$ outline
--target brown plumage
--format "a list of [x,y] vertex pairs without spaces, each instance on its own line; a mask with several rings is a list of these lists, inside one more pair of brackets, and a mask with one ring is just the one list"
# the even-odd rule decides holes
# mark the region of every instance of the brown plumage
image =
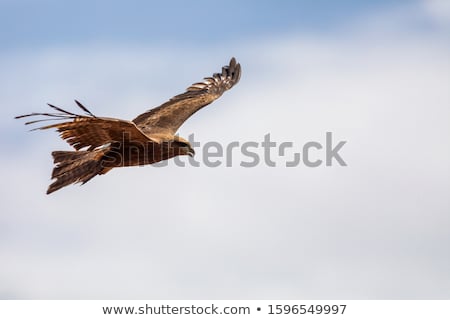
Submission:
[[47,118],[27,122],[26,125],[49,120],[71,120],[37,128],[32,130],[54,128],[59,132],[61,137],[74,147],[76,151],[52,151],[55,165],[52,174],[52,179],[57,179],[48,187],[47,194],[73,183],[85,183],[97,175],[106,173],[114,167],[131,166],[151,164],[180,155],[194,155],[194,151],[188,141],[175,135],[179,127],[193,114],[218,98],[227,90],[233,87],[240,80],[241,68],[233,57],[228,66],[223,67],[221,72],[192,85],[183,93],[172,98],[158,107],[147,111],[131,121],[102,117],[97,117],[79,102],[75,100],[76,104],[87,114],[83,115],[72,113],[50,104],[49,106],[59,112],[53,113],[33,113],[15,117],[19,118],[37,116],[43,116]]

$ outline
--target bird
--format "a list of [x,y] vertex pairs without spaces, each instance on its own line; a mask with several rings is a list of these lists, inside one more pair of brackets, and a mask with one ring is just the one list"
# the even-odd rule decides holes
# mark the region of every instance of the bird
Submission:
[[241,74],[241,67],[233,56],[227,66],[222,67],[222,71],[189,86],[184,92],[173,97],[159,106],[146,111],[130,121],[105,117],[98,117],[79,101],[75,100],[76,105],[82,110],[84,114],[79,114],[67,111],[52,104],[47,105],[57,112],[50,113],[36,112],[15,117],[16,119],[32,117],[42,117],[38,119],[26,122],[26,125],[52,120],[60,122],[32,129],[35,130],[56,129],[60,136],[64,140],[76,150],[72,151],[52,151],[54,166],[51,177],[52,181],[47,190],[48,195],[68,185],[79,183],[84,184],[96,176],[105,174],[115,167],[139,166],[152,164],[178,156],[187,155],[193,157],[195,152],[190,143],[185,139],[176,134],[179,127],[192,115],[218,98],[226,91],[230,89],[239,82]]

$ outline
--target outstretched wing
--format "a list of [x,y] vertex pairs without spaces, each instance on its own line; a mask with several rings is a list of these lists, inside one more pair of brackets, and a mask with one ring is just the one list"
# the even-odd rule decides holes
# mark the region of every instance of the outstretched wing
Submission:
[[241,70],[240,64],[236,62],[235,58],[232,58],[228,66],[224,66],[221,73],[216,73],[211,77],[206,77],[203,82],[199,82],[192,85],[185,92],[174,97],[160,106],[150,110],[140,115],[133,120],[137,127],[147,134],[165,134],[174,135],[179,127],[194,113],[203,107],[211,103],[218,98],[227,90],[231,88],[240,80]]
[[77,104],[87,115],[82,115],[69,112],[53,105],[48,105],[59,112],[55,113],[33,113],[15,117],[19,118],[39,116],[43,116],[47,118],[30,121],[25,124],[27,125],[43,121],[58,120],[71,120],[71,121],[53,124],[33,129],[33,130],[54,128],[59,132],[61,137],[77,150],[87,147],[88,151],[112,142],[133,141],[145,143],[153,141],[135,126],[134,122],[111,118],[96,117],[85,107],[82,104],[75,100]]

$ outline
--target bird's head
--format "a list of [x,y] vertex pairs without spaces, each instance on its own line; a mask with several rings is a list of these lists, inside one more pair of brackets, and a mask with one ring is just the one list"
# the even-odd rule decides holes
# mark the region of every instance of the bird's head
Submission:
[[178,155],[188,155],[192,158],[195,154],[195,152],[190,143],[186,140],[178,136],[175,136],[173,141],[172,142],[172,148],[176,149]]

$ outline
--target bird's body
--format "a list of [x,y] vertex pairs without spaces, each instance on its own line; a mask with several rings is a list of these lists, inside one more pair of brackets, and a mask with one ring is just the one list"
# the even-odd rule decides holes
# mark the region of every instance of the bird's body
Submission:
[[43,116],[48,118],[27,122],[26,124],[49,120],[71,120],[36,128],[41,129],[56,128],[62,138],[75,148],[75,151],[52,151],[55,165],[52,174],[52,179],[56,179],[47,190],[48,194],[70,184],[79,182],[85,183],[97,175],[106,173],[116,167],[145,165],[155,163],[181,155],[188,155],[193,156],[194,151],[188,141],[176,135],[178,128],[193,114],[203,107],[214,101],[239,81],[241,69],[233,57],[228,66],[222,68],[222,72],[206,78],[201,82],[193,84],[183,93],[172,98],[163,104],[140,115],[131,121],[95,116],[87,108],[77,101],[77,105],[87,114],[83,115],[76,114],[48,104],[59,113],[34,113],[16,117]]

